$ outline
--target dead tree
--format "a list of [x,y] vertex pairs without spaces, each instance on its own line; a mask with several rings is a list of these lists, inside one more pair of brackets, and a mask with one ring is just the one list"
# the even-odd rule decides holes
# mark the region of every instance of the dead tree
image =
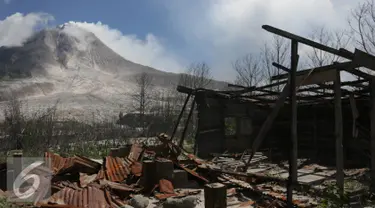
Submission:
[[[312,40],[336,49],[342,48],[346,48],[350,43],[351,39],[345,31],[331,31],[323,27],[315,27],[312,31],[309,37]],[[314,48],[307,53],[309,67],[319,67],[331,64],[335,62],[341,61],[342,57],[321,50]]]
[[207,88],[212,82],[211,68],[205,63],[203,62],[201,63],[194,63],[189,66],[184,73],[181,74],[179,78],[179,85],[195,89],[196,88]]
[[238,85],[247,86],[245,87],[250,87],[258,85],[262,80],[264,78],[262,68],[260,56],[252,54],[248,54],[237,60],[232,64],[234,69],[236,73],[236,78],[235,83]]
[[352,12],[348,22],[349,22],[350,32],[354,38],[354,42],[355,46],[371,54],[375,55],[375,30],[374,32],[375,24],[375,5],[373,0],[368,0],[359,4]]
[[[281,74],[282,70],[276,67],[271,63],[275,62],[286,67],[288,67],[289,61],[289,52],[290,44],[288,40],[279,36],[274,35],[271,44],[269,44],[265,43],[263,48],[262,51],[262,65],[265,71],[265,81],[268,81],[270,85],[271,83],[271,77],[277,75]],[[281,89],[279,85],[272,90],[276,90],[280,93]]]
[[[206,63],[203,62],[199,63],[194,63],[189,66],[185,71],[185,72],[180,75],[179,80],[179,85],[195,89],[200,88],[210,88],[212,83],[212,76],[210,67],[206,64]],[[189,135],[186,137],[192,139],[195,135],[196,130],[197,126],[197,117],[195,113],[192,113],[191,118],[192,119],[188,119],[188,113],[185,113],[182,118],[183,122],[180,123],[183,124],[187,121],[188,121],[187,126],[187,132],[185,131],[186,135]],[[182,106],[184,101],[184,99],[176,98],[179,102],[178,106]],[[190,99],[193,101],[194,103],[194,99]],[[192,106],[194,105],[190,105],[188,106]]]
[[136,84],[136,88],[133,94],[132,95],[132,99],[134,103],[133,105],[135,110],[138,111],[137,113],[139,117],[139,122],[142,128],[143,132],[144,133],[145,133],[146,127],[145,115],[146,113],[149,109],[151,105],[152,101],[153,90],[152,89],[152,80],[153,80],[151,76],[145,72],[143,72],[135,77]]

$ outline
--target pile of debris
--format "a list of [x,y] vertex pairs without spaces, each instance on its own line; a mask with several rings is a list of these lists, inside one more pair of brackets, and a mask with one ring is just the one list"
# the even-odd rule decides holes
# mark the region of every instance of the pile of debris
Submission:
[[[80,156],[64,157],[47,151],[44,158],[49,170],[35,168],[39,175],[46,176],[39,186],[32,207],[91,207],[133,207],[137,208],[158,207],[286,207],[286,190],[283,185],[288,176],[286,171],[273,165],[265,163],[267,157],[261,154],[256,154],[247,172],[238,172],[244,164],[239,155],[218,155],[209,161],[199,159],[194,155],[186,152],[171,141],[165,133],[158,136],[160,142],[151,147],[145,144],[135,143],[128,149],[124,148],[114,149],[110,155],[100,160],[95,160]],[[308,182],[304,183],[316,191],[325,189],[317,186],[326,178],[335,175],[332,171],[317,168],[310,165],[300,169],[301,179]],[[319,201],[319,195],[313,195],[308,192],[300,192],[296,191],[294,195],[294,205],[300,207],[316,207]],[[3,193],[8,199],[14,199],[16,190],[8,190]],[[352,175],[359,175],[365,172],[364,171],[351,172]]]

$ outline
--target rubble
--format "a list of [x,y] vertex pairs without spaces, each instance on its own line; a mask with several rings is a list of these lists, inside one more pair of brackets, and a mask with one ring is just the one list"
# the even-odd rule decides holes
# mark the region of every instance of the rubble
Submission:
[[[209,206],[207,200],[211,199],[211,203],[221,203],[220,207],[286,207],[286,192],[285,183],[288,175],[283,164],[275,164],[269,161],[268,157],[259,152],[255,154],[254,160],[245,172],[240,168],[244,165],[243,158],[250,157],[246,155],[216,155],[212,160],[204,160],[186,152],[169,140],[165,134],[160,134],[160,144],[165,149],[157,153],[151,151],[156,147],[150,147],[137,143],[133,144],[127,156],[105,156],[102,161],[96,161],[80,156],[65,158],[55,153],[45,152],[45,161],[50,161],[49,166],[53,174],[52,179],[52,196],[44,199],[40,198],[34,203],[36,207],[130,207],[138,208],[157,207],[180,207],[184,208]],[[299,181],[301,189],[294,192],[294,205],[298,207],[316,207],[324,195],[324,191],[328,189],[335,175],[335,170],[315,164],[308,164],[298,169]],[[352,194],[353,198],[357,197],[364,189],[356,179],[364,177],[368,171],[367,169],[351,169],[345,171],[346,178],[356,181],[346,185],[347,192]],[[9,198],[12,194],[12,190],[5,190],[1,195]],[[213,200],[218,197],[225,200],[221,201]]]
[[134,195],[130,201],[129,200],[129,205],[130,205],[135,208],[146,208],[149,204],[149,199],[141,195],[135,195],[135,197]]

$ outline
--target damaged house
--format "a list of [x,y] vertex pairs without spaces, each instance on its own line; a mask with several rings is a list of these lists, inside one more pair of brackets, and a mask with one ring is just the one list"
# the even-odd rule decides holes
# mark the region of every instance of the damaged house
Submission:
[[[318,163],[336,167],[336,180],[340,191],[344,190],[344,169],[355,167],[370,167],[371,171],[372,184],[375,184],[375,78],[371,72],[375,70],[375,57],[356,48],[354,53],[343,49],[336,49],[267,25],[261,27],[267,31],[285,38],[291,40],[291,69],[276,63],[272,65],[286,72],[271,77],[271,84],[260,86],[246,87],[234,85],[229,86],[237,89],[229,91],[215,91],[207,89],[191,89],[179,85],[177,91],[187,94],[187,101],[191,96],[194,100],[190,112],[194,108],[198,114],[198,126],[195,139],[195,153],[200,157],[206,158],[215,155],[223,155],[223,153],[232,153],[251,154],[245,162],[245,171],[256,153],[260,151],[267,154],[271,160],[289,160],[289,173],[291,182],[288,183],[288,202],[291,203],[292,187],[298,183],[297,170],[299,166],[298,161],[303,158]],[[306,45],[342,58],[347,61],[333,63],[328,65],[307,69],[297,70],[299,57],[298,50],[298,44]],[[282,89],[279,91],[275,90],[275,86]],[[344,75],[350,80],[343,79]],[[179,144],[182,144],[183,136]]]

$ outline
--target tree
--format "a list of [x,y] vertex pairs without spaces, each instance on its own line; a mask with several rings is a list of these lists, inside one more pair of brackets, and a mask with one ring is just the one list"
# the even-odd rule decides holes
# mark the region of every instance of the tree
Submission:
[[275,62],[282,65],[286,67],[288,67],[289,63],[289,58],[290,44],[285,38],[275,35],[274,34],[271,44],[269,44],[265,43],[262,52],[262,60],[263,66],[265,70],[266,79],[268,79],[270,83],[271,82],[270,78],[273,76],[278,75],[282,72],[281,71],[280,69],[272,65],[273,62]]
[[[350,42],[351,38],[347,34],[345,31],[331,31],[323,27],[315,27],[312,31],[309,38],[315,41],[328,46],[336,49],[343,48],[347,47]],[[320,67],[326,65],[332,64],[333,62],[340,61],[341,57],[315,48],[314,48],[307,54],[308,60],[308,65],[311,67]]]
[[374,0],[367,0],[367,1],[359,4],[352,12],[348,22],[349,22],[350,30],[351,34],[354,38],[354,42],[355,46],[369,53],[374,55],[375,53],[375,9]]
[[262,80],[264,76],[263,77],[262,65],[261,61],[260,56],[255,55],[251,54],[248,54],[243,57],[237,60],[233,63],[233,67],[236,72],[236,78],[235,82],[236,84],[248,87],[255,86],[259,84]]
[[152,83],[152,79],[153,80],[151,76],[145,72],[143,72],[135,77],[136,84],[136,88],[134,94],[133,92],[132,97],[134,104],[134,109],[138,111],[137,113],[139,116],[139,121],[144,132],[146,128],[146,124],[145,115],[146,113],[149,109],[151,105],[153,97]]
[[184,73],[180,74],[179,81],[179,85],[195,89],[196,88],[205,88],[209,86],[212,82],[211,68],[205,63],[203,62],[201,63],[194,63],[189,66]]

